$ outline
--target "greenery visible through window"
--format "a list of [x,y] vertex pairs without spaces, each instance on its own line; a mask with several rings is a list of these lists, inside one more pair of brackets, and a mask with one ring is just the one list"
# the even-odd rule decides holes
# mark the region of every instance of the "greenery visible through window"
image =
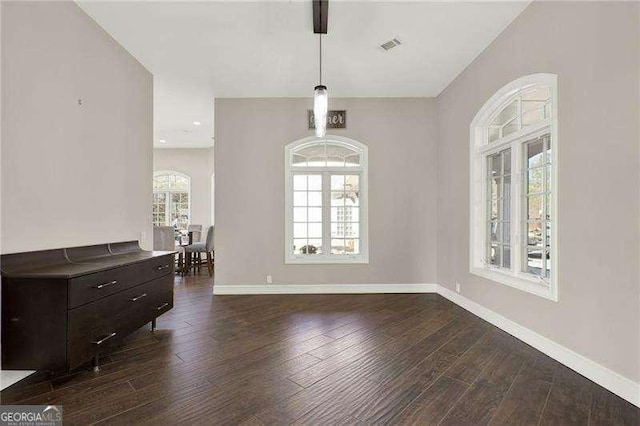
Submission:
[[470,231],[471,253],[471,272],[492,280],[552,299],[557,301],[557,259],[555,229],[555,207],[557,164],[555,153],[557,125],[556,96],[557,76],[549,74],[536,74],[521,78],[505,86],[490,99],[477,114],[471,126],[471,224]]
[[190,181],[189,177],[177,172],[158,172],[154,174],[153,187],[153,221],[154,225],[163,226],[173,226],[177,229],[186,229],[190,222]]

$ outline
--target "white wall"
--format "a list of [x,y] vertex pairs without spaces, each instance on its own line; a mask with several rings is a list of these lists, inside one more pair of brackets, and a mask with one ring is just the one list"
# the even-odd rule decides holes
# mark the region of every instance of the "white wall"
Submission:
[[214,172],[214,148],[190,149],[157,148],[153,150],[153,171],[177,171],[191,177],[191,224],[202,224],[204,229],[213,224],[212,199],[212,181],[211,177]]
[[[462,284],[462,295],[636,382],[640,381],[640,326],[639,215],[640,133],[639,124],[640,104],[639,65],[640,3],[534,2],[439,96],[438,101],[438,230],[438,282],[453,291],[456,280]],[[559,75],[558,183],[559,299],[557,303],[469,274],[469,125],[475,114],[490,96],[507,83],[521,76],[539,72],[555,73]]]
[[307,127],[307,109],[312,109],[312,99],[217,99],[216,104],[216,195],[216,285],[264,284],[266,275],[272,275],[274,284],[434,283],[436,279],[436,126],[435,103],[433,99],[334,99],[330,100],[330,109],[347,109],[347,129],[328,132],[356,140],[368,146],[369,160],[369,265],[284,265],[284,145],[312,134]]
[[72,2],[2,2],[2,163],[1,226],[2,252],[6,253],[137,239],[144,232],[146,246],[151,240],[152,110],[152,75]]

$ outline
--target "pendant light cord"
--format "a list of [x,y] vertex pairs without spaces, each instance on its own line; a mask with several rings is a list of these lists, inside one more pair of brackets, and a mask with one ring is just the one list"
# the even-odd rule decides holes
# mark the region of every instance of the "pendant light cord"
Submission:
[[319,84],[322,85],[322,35],[323,34],[319,33]]

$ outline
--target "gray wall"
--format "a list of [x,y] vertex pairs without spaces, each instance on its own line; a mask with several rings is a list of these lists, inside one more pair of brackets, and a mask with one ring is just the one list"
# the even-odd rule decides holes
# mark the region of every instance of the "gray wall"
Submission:
[[[462,284],[462,295],[635,381],[640,381],[639,326],[640,322],[639,227],[639,74],[639,3],[534,2],[439,96],[438,101],[438,226],[438,282],[453,291],[456,280]],[[559,74],[559,125],[558,146],[559,166],[558,199],[559,301],[555,303],[469,274],[469,125],[475,114],[488,98],[505,84],[521,76],[539,72]]]
[[266,274],[272,275],[274,284],[434,283],[436,279],[436,126],[435,103],[433,99],[334,99],[330,100],[330,109],[347,109],[347,130],[336,130],[329,133],[351,138],[363,143],[369,147],[369,265],[284,265],[284,145],[312,134],[307,128],[307,109],[312,109],[312,99],[217,99],[215,109],[216,134],[215,159],[216,181],[216,284],[228,285],[264,283]]
[[109,36],[73,2],[2,2],[2,145],[1,149],[2,183],[2,206],[1,249],[4,253],[136,239],[142,236],[147,247],[151,241],[152,109],[153,83],[151,74]]

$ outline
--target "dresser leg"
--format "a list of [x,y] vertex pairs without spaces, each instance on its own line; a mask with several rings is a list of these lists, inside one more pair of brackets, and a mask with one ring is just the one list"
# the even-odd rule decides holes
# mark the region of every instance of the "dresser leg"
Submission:
[[151,332],[155,331],[156,327],[156,319],[153,319],[151,322]]
[[93,370],[94,372],[98,372],[100,371],[99,362],[99,355],[95,355],[93,358]]

